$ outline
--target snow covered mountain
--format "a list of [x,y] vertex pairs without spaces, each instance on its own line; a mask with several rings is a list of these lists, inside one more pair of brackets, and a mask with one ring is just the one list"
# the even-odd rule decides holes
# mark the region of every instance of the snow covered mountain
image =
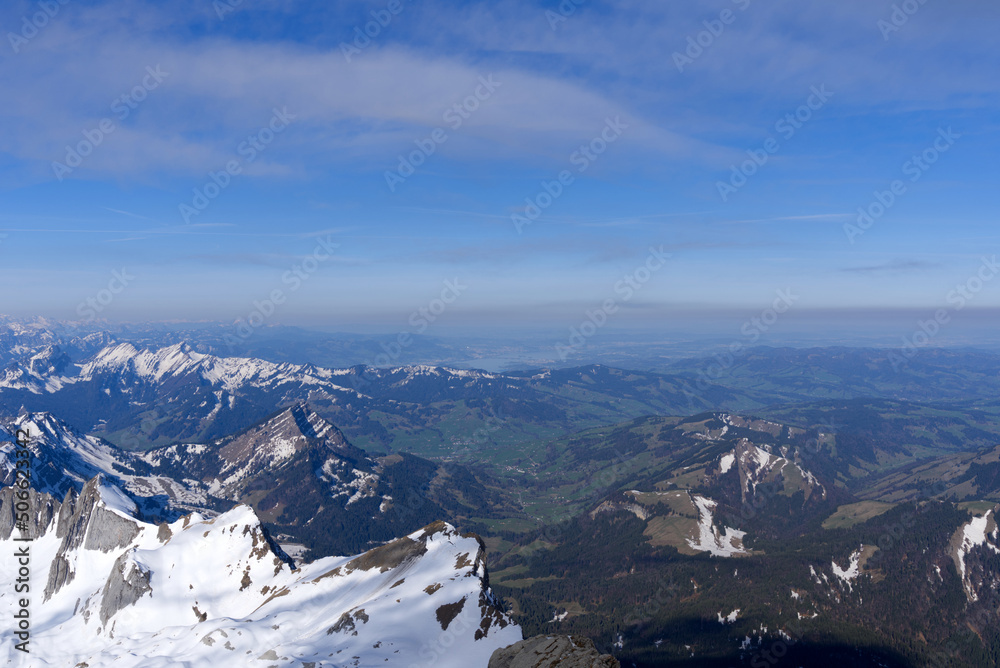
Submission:
[[157,471],[174,471],[179,475],[211,482],[213,494],[223,498],[237,498],[253,476],[266,474],[274,485],[274,474],[297,457],[316,455],[319,478],[339,486],[334,497],[347,494],[349,488],[357,491],[351,498],[355,501],[379,479],[372,471],[377,464],[361,450],[351,445],[337,428],[301,403],[280,412],[270,419],[236,435],[212,444],[182,444],[151,450],[140,457]]
[[146,517],[172,519],[193,509],[215,515],[215,507],[210,501],[206,489],[195,481],[181,477],[177,479],[151,472],[151,467],[137,455],[123,450],[99,438],[84,434],[49,413],[30,413],[23,410],[17,417],[0,417],[0,484],[7,485],[13,481],[15,464],[13,457],[17,430],[23,430],[29,437],[27,449],[31,452],[31,475],[33,487],[40,491],[62,499],[69,491],[79,492],[86,481],[99,474],[128,493]]
[[12,361],[32,354],[39,349],[58,343],[59,337],[52,331],[53,323],[47,319],[39,318],[28,320],[19,319],[0,314],[0,364],[6,365]]
[[[362,379],[359,369],[326,369],[307,364],[275,363],[253,358],[224,357],[200,353],[184,342],[158,349],[139,349],[130,343],[119,343],[102,348],[86,360],[73,364],[57,345],[49,345],[15,364],[0,382],[0,388],[25,389],[37,394],[56,391],[66,385],[102,380],[107,388],[118,385],[126,391],[139,384],[166,384],[196,380],[212,386],[230,395],[246,388],[266,390],[281,389],[288,385],[308,385],[321,392],[358,395],[357,387],[379,380],[399,387],[421,376],[475,378],[496,376],[482,372],[423,366],[408,366],[389,370],[367,369]],[[54,359],[59,363],[45,363]]]
[[17,431],[24,430],[29,436],[28,448],[32,454],[32,482],[37,490],[61,498],[71,489],[79,490],[86,481],[101,472],[114,479],[127,472],[136,473],[132,466],[138,458],[98,438],[83,434],[48,413],[30,413],[25,411],[14,417],[0,417],[0,485],[10,485],[13,481],[15,464],[13,456]]
[[[272,413],[278,407],[306,401],[328,410],[356,416],[360,409],[384,409],[413,393],[424,398],[427,383],[449,386],[486,377],[490,374],[433,367],[407,367],[385,370],[357,367],[350,369],[327,369],[305,364],[275,363],[253,358],[222,357],[199,353],[184,342],[154,350],[137,348],[131,343],[113,343],[81,359],[52,344],[36,349],[12,362],[0,373],[0,406],[11,412],[23,405],[60,414],[82,430],[103,435],[131,450],[151,444],[209,440],[243,429]],[[420,388],[409,387],[420,381]]]
[[[441,521],[355,557],[331,557],[298,566],[273,541],[249,506],[239,506],[210,520],[194,514],[158,526],[135,519],[136,507],[116,488],[99,475],[61,501],[47,494],[31,492],[32,517],[26,533],[12,527],[12,487],[0,489],[0,542],[5,553],[30,544],[32,615],[30,656],[15,649],[18,637],[4,633],[0,646],[7,665],[161,668],[177,666],[407,666],[486,666],[493,651],[521,640],[521,632],[500,608],[490,589],[484,545],[475,535],[463,535]],[[13,607],[17,560],[0,559],[0,605]],[[30,543],[13,543],[17,536],[33,538]]]
[[54,392],[62,388],[64,384],[64,374],[69,368],[71,364],[70,358],[59,346],[50,345],[24,359],[10,363],[0,379],[0,386],[17,389],[25,389],[33,393]]

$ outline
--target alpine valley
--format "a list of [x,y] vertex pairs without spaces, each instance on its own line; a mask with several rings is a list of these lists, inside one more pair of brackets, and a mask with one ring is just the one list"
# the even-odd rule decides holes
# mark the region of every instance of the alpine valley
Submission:
[[[856,348],[754,349],[722,365],[712,356],[620,367],[597,364],[490,372],[460,367],[461,345],[418,340],[423,363],[368,366],[371,341],[338,336],[265,336],[252,354],[226,354],[212,328],[96,327],[3,317],[0,325],[0,547],[7,556],[30,544],[30,656],[16,649],[19,638],[5,630],[1,644],[9,665],[96,666],[616,666],[1000,666],[1000,356],[980,350],[924,350],[901,365],[890,350]],[[16,609],[19,563],[0,557],[0,608]],[[31,470],[26,512],[19,504],[18,470]],[[27,433],[26,457],[15,442]],[[343,367],[312,360],[345,359]]]

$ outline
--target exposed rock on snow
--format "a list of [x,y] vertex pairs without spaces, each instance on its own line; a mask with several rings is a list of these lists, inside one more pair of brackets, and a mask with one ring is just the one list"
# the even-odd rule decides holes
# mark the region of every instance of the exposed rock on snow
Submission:
[[489,661],[488,668],[564,668],[619,668],[619,662],[610,655],[600,655],[591,639],[577,636],[536,636],[529,639],[521,641],[509,647],[496,650]]
[[[356,557],[329,557],[297,568],[272,540],[251,509],[243,505],[209,520],[195,514],[158,526],[135,519],[127,498],[102,478],[94,478],[60,502],[45,494],[32,493],[31,550],[38,586],[47,581],[45,593],[32,600],[32,666],[55,667],[74,665],[155,668],[174,666],[246,666],[263,656],[278,666],[358,662],[362,665],[409,666],[418,656],[436,667],[486,665],[493,651],[521,639],[520,629],[512,624],[489,589],[485,548],[476,536],[463,536],[442,521]],[[12,532],[12,488],[0,489],[0,549],[13,551]],[[0,560],[0,606],[15,588],[16,560]],[[14,635],[0,637],[0,653],[14,658]],[[449,616],[446,631],[440,621],[442,615]]]

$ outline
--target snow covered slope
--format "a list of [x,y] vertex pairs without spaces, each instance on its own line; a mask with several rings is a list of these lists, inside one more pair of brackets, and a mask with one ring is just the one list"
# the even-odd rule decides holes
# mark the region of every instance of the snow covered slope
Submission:
[[51,414],[23,412],[16,417],[0,417],[0,485],[12,484],[15,465],[13,456],[17,431],[23,429],[29,436],[28,450],[32,453],[31,477],[33,486],[38,490],[61,500],[70,489],[79,492],[86,481],[99,474],[129,493],[147,516],[175,518],[191,510],[207,511],[210,504],[208,487],[187,476],[175,478],[157,473],[137,455],[125,451],[99,438],[83,434]]
[[745,503],[755,495],[758,485],[780,481],[786,493],[792,494],[801,490],[807,500],[814,495],[826,499],[827,491],[814,474],[788,457],[787,447],[781,455],[774,453],[775,447],[764,444],[758,445],[745,438],[740,438],[731,451],[722,455],[718,462],[718,475],[726,475],[735,465],[739,476],[742,499]]
[[967,597],[970,603],[978,601],[981,593],[996,589],[1000,582],[994,570],[988,567],[988,561],[991,555],[1000,554],[1000,530],[996,517],[998,507],[975,517],[961,526],[951,539],[951,554],[960,577]]
[[72,488],[79,490],[86,481],[99,473],[104,473],[113,477],[129,469],[135,458],[98,438],[84,435],[48,413],[33,413],[23,412],[15,417],[0,417],[0,485],[10,485],[13,479],[15,442],[17,430],[24,430],[29,436],[29,449],[32,453],[32,476],[34,486],[40,491],[61,498]]
[[[46,494],[33,494],[34,517],[30,527],[32,562],[32,632],[30,656],[16,650],[10,633],[0,639],[0,656],[7,665],[160,668],[180,666],[413,666],[457,667],[486,666],[493,651],[521,640],[521,632],[497,606],[489,587],[484,546],[475,536],[463,536],[446,523],[437,523],[356,557],[331,557],[296,567],[265,532],[252,509],[242,505],[209,521],[196,514],[157,527],[134,519],[135,506],[114,486],[98,476],[61,502]],[[12,553],[20,531],[12,528],[10,487],[0,490],[0,550]],[[0,607],[10,607],[16,575],[15,559],[0,559]]]
[[141,384],[165,385],[180,379],[199,381],[232,395],[248,388],[272,390],[288,385],[310,386],[314,389],[350,397],[360,395],[354,386],[379,381],[399,387],[424,377],[497,378],[487,373],[419,365],[385,369],[368,369],[363,380],[355,378],[358,372],[352,369],[329,369],[307,364],[275,363],[253,358],[224,357],[200,353],[184,342],[157,349],[140,349],[129,343],[114,343],[103,348],[85,360],[75,363],[57,346],[52,345],[33,351],[29,356],[10,366],[0,378],[0,388],[25,389],[37,394],[55,392],[70,384],[102,380],[105,387],[119,386],[124,389]]

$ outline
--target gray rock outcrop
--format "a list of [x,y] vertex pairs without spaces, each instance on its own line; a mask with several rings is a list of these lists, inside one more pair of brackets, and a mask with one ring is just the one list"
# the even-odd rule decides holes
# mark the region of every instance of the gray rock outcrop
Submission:
[[495,651],[489,661],[488,668],[620,668],[619,661],[610,655],[601,655],[591,639],[579,636],[542,636],[534,637]]
[[134,605],[143,595],[152,591],[150,584],[151,573],[143,570],[132,564],[126,575],[126,571],[131,553],[127,552],[118,558],[102,592],[100,615],[101,622],[105,625],[114,614],[130,605]]

